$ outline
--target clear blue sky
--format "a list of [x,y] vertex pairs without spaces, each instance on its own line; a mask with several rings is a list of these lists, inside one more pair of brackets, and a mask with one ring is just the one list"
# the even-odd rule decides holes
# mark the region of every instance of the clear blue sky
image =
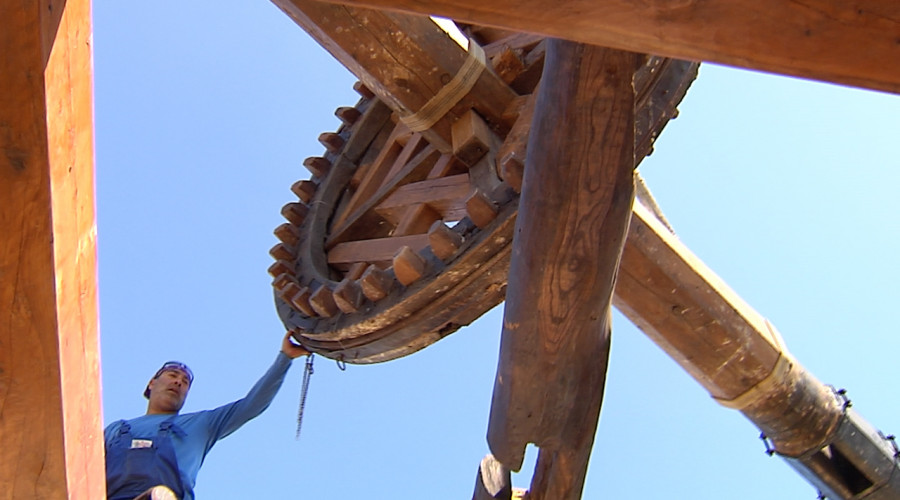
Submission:
[[[301,161],[322,153],[317,134],[338,128],[333,109],[356,103],[352,77],[270,2],[95,2],[94,13],[96,140],[104,422],[144,413],[143,385],[164,360],[181,359],[197,373],[185,411],[207,409],[241,397],[274,359],[283,331],[273,306],[268,266],[281,206],[294,198],[288,186],[309,176]],[[791,352],[821,381],[847,388],[856,410],[885,433],[899,433],[897,303],[900,278],[896,188],[900,183],[897,137],[900,97],[707,65],[641,170],[681,239],[750,304],[779,327]],[[293,439],[303,363],[297,361],[270,410],[213,448],[200,474],[196,491],[201,499],[282,498],[470,499],[477,465],[487,450],[485,437],[503,307],[416,355],[379,365],[349,367],[345,373],[323,357],[316,360],[301,441]],[[718,406],[699,385],[623,317],[616,316],[606,396],[583,498],[814,499],[817,492],[779,459],[766,456],[756,428],[739,413]],[[529,461],[513,483],[527,487],[534,462]]]

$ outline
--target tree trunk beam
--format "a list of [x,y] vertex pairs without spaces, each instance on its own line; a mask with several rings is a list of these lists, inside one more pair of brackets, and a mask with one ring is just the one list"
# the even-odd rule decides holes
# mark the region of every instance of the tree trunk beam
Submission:
[[96,279],[96,235],[94,196],[90,1],[70,0],[66,2],[0,2],[0,17],[5,25],[0,31],[0,162],[0,304],[0,498],[33,498],[52,499],[105,497]]
[[552,5],[536,0],[500,0],[489,2],[477,0],[442,0],[427,2],[408,0],[339,0],[338,3],[448,17],[456,20],[569,39],[585,43],[691,60],[699,60],[896,93],[900,93],[900,65],[889,63],[900,60],[900,45],[896,42],[900,27],[900,3],[880,0],[812,0],[801,2],[786,2],[778,0],[727,0],[660,2],[634,2],[626,0],[563,0]]
[[531,490],[532,498],[579,499],[601,406],[609,349],[610,309],[618,266],[629,222],[633,197],[634,137],[634,93],[632,81],[637,54],[557,40],[548,42],[547,60],[537,100],[527,158],[510,270],[499,360],[487,437],[493,455],[510,469],[519,470],[529,441],[546,450],[563,453],[569,459],[557,463],[544,483],[549,488],[544,491]]

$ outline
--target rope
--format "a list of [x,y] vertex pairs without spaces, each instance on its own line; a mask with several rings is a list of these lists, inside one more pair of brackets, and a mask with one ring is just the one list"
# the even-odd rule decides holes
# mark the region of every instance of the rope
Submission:
[[401,122],[414,132],[421,132],[429,129],[438,121],[472,89],[485,66],[485,54],[483,50],[475,41],[470,39],[468,46],[468,57],[452,80],[443,87],[417,112],[400,118]]
[[740,395],[730,400],[713,397],[713,399],[723,406],[733,409],[742,410],[764,398],[774,391],[777,386],[787,384],[788,376],[795,364],[793,357],[788,353],[781,335],[769,321],[764,321],[770,333],[770,340],[774,343],[774,347],[779,351],[779,356],[771,372],[763,379]]
[[305,365],[301,388],[300,400],[297,418],[297,426],[295,439],[299,440],[305,406],[308,392],[310,377],[314,372],[313,365],[314,354],[310,353],[307,358]]

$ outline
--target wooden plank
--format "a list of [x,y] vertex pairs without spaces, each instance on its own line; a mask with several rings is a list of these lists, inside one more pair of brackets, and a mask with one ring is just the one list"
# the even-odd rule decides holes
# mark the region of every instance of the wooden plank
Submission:
[[540,0],[498,0],[490,2],[475,0],[441,0],[426,2],[411,0],[338,0],[337,3],[441,16],[472,23],[569,39],[591,44],[691,60],[699,60],[896,93],[900,92],[900,59],[900,2],[878,0],[810,0],[802,2],[786,2],[779,0],[722,0],[666,2],[634,2],[627,0],[561,0],[550,9]]
[[488,441],[493,455],[510,469],[520,470],[527,443],[539,445],[543,457],[563,456],[548,466],[541,482],[532,482],[531,498],[563,500],[580,498],[601,406],[609,351],[610,311],[617,270],[629,222],[634,189],[634,94],[632,80],[637,54],[553,39],[548,45],[543,81],[538,95],[529,144],[509,276],[499,360],[488,429]]
[[428,239],[427,234],[421,234],[392,238],[385,238],[347,242],[337,245],[328,252],[328,264],[334,266],[347,265],[359,262],[375,262],[389,263],[397,252],[406,245],[416,252],[428,246]]
[[[467,58],[466,51],[454,41],[426,16],[331,5],[311,0],[272,0],[280,8],[387,104],[402,116],[416,113],[448,82],[455,76]],[[488,68],[481,72],[471,91],[429,130],[423,132],[429,142],[443,152],[450,152],[450,125],[464,112],[473,108],[495,125],[502,123],[502,112],[516,94]]]
[[426,203],[439,213],[445,220],[458,220],[465,216],[465,200],[471,191],[468,174],[460,174],[451,176],[433,179],[407,184],[398,188],[380,204],[374,209],[386,219],[395,222],[399,220],[404,210],[411,205],[422,203]]
[[90,2],[86,0],[70,0],[60,4],[44,2],[0,2],[0,17],[5,25],[0,34],[0,175],[0,318],[0,480],[0,498],[105,498],[97,322],[96,267],[96,233],[94,203]]

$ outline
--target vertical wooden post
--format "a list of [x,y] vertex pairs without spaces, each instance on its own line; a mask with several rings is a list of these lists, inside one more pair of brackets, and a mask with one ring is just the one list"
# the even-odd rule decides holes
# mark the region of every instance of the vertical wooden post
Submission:
[[633,202],[634,95],[632,79],[636,61],[636,54],[552,39],[549,45],[530,136],[509,278],[500,353],[487,437],[492,452],[503,464],[517,471],[521,466],[526,445],[531,441],[541,448],[530,498],[579,499],[601,407],[609,348],[611,300]]
[[5,25],[0,32],[0,444],[0,499],[25,498],[105,498],[98,345],[96,281],[96,235],[94,198],[90,0],[20,2],[0,0],[0,17]]

